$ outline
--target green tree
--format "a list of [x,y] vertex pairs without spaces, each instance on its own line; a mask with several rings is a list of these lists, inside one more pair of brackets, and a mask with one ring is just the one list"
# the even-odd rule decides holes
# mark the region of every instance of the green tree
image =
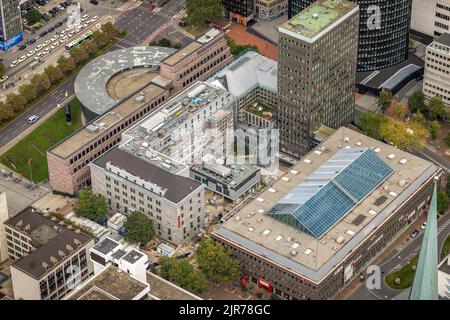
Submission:
[[383,115],[376,113],[373,111],[367,111],[360,116],[358,120],[358,126],[369,136],[375,139],[380,140],[382,139],[380,132],[380,127],[385,123],[389,121],[388,118]]
[[93,41],[86,41],[81,44],[82,49],[86,52],[88,56],[92,56],[96,53],[98,49],[96,43]]
[[111,22],[107,22],[101,26],[101,31],[107,35],[111,38],[114,38],[118,36],[120,32]]
[[438,192],[437,203],[437,208],[438,212],[440,215],[444,214],[446,210],[447,210],[450,203],[450,200],[448,195],[446,191],[443,190]]
[[92,36],[94,41],[99,49],[103,48],[104,47],[111,42],[112,38],[106,34],[100,31],[94,31]]
[[29,103],[36,99],[38,95],[36,87],[33,83],[28,83],[30,84],[24,84],[19,87],[19,92],[26,100]]
[[426,124],[426,120],[423,114],[419,111],[418,111],[411,116],[411,121],[414,122],[415,122],[421,125],[425,125]]
[[377,103],[381,108],[384,113],[387,110],[391,103],[393,99],[393,96],[391,92],[389,91],[383,90],[377,99]]
[[450,148],[450,131],[446,136],[444,140],[447,146]]
[[14,116],[14,112],[11,106],[5,103],[0,101],[0,122],[2,122],[10,119]]
[[408,98],[408,105],[410,112],[414,112],[418,111],[422,112],[426,111],[425,99],[425,95],[424,94],[421,90],[419,90],[415,92]]
[[212,22],[217,21],[223,20],[224,16],[224,8],[220,0],[187,0],[186,5],[187,18],[186,19],[187,23],[197,26]]
[[417,149],[422,150],[427,140],[430,135],[429,131],[422,126],[414,122],[409,122],[407,123],[399,121],[394,120],[390,120],[380,126],[380,135],[386,140],[390,142],[395,146],[400,149],[406,150]]
[[10,94],[8,94],[6,98],[6,104],[10,106],[14,112],[20,111],[25,108],[27,102],[26,100],[23,96],[12,93]]
[[432,119],[436,119],[438,117],[443,118],[445,114],[445,105],[440,96],[433,96],[428,103],[428,114]]
[[51,84],[49,79],[45,73],[40,73],[42,74],[37,74],[32,77],[31,79],[31,83],[35,85],[38,95],[40,95],[51,87]]
[[79,197],[77,204],[75,208],[75,213],[90,220],[95,221],[100,221],[106,217],[107,210],[107,206],[106,199],[102,196],[98,196],[92,193],[92,191],[86,188],[80,192]]
[[137,243],[144,244],[148,243],[153,237],[154,233],[153,229],[153,225],[151,221],[144,214],[140,212],[133,212],[128,218],[124,226],[125,230],[125,238],[130,241]]
[[70,55],[73,59],[76,65],[79,65],[85,61],[88,57],[88,55],[84,49],[80,46],[76,47],[75,47],[70,50]]
[[226,37],[227,41],[227,44],[230,49],[230,53],[235,56],[238,56],[248,51],[253,51],[258,52],[258,48],[256,46],[252,45],[238,45],[232,38],[228,37]]
[[200,269],[207,278],[216,283],[229,283],[238,278],[240,274],[240,266],[239,261],[231,257],[230,253],[222,246],[209,239],[205,239],[201,241],[195,255]]
[[41,13],[37,10],[38,9],[32,8],[26,13],[26,19],[29,25],[32,25],[40,21],[42,16],[41,17]]
[[62,69],[58,66],[49,65],[44,71],[51,83],[54,84],[58,83],[64,76]]
[[405,106],[401,103],[397,103],[394,108],[393,111],[394,116],[399,120],[403,119],[405,115]]
[[75,71],[76,66],[74,61],[71,57],[67,58],[63,55],[61,55],[58,59],[57,61],[58,65],[61,69],[65,74],[70,74],[74,69]]
[[159,261],[160,263],[160,268],[159,272],[162,277],[177,284],[178,285],[186,289],[199,293],[203,292],[207,290],[206,282],[202,274],[194,269],[187,259],[179,259],[175,258],[161,257]]
[[438,121],[434,120],[430,125],[429,130],[431,136],[433,140],[437,139],[440,134],[441,127]]

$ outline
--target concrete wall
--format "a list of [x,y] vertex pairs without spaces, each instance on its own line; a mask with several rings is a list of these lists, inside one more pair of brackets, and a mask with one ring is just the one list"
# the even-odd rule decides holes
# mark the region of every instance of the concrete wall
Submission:
[[2,192],[1,194],[0,192],[0,263],[7,259],[8,257],[7,247],[6,242],[6,237],[5,232],[4,223],[8,218],[8,209],[7,204],[6,193]]

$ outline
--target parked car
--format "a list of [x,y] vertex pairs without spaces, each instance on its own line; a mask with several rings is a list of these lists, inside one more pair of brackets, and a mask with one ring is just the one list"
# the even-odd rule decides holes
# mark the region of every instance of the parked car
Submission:
[[8,79],[8,76],[6,75],[2,76],[0,79],[0,83],[2,83]]
[[98,5],[98,1],[96,0],[90,0],[90,3],[96,5]]
[[418,236],[419,232],[420,231],[416,229],[411,233],[410,237],[411,235],[411,238],[414,238]]
[[44,31],[40,33],[39,36],[42,37],[43,37],[49,33],[46,31]]
[[27,42],[29,46],[30,45],[34,43],[35,41],[36,43],[36,39],[32,38],[33,39],[29,39]]
[[35,115],[33,115],[29,117],[28,118],[27,120],[29,124],[32,124],[36,122],[39,118],[39,116]]
[[421,225],[421,229],[424,230],[426,229],[426,222]]
[[26,49],[27,45],[26,44],[23,44],[19,47],[19,51],[22,51]]
[[59,27],[64,23],[61,21],[57,23],[56,22],[55,27]]
[[50,27],[48,30],[48,32],[52,32],[56,29],[54,27]]

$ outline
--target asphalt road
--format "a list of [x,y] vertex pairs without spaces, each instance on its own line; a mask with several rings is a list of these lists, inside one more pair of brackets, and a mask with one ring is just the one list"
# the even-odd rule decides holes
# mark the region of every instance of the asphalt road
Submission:
[[[419,236],[413,239],[401,250],[395,250],[384,259],[379,265],[383,278],[392,271],[398,269],[413,258],[419,252],[423,237],[424,232],[422,230]],[[362,285],[349,296],[348,299],[361,300],[375,300],[392,299],[403,291],[399,290],[395,290],[388,287],[386,283],[382,280],[381,285],[381,289],[377,290],[368,290],[365,285]],[[438,220],[438,248],[440,250],[445,240],[450,233],[450,217],[448,213],[445,217]]]
[[[119,29],[128,29],[128,34],[123,38],[113,47],[109,50],[114,50],[134,46],[140,43],[170,19],[178,11],[184,6],[185,0],[172,0],[167,4],[157,13],[153,13],[148,10],[148,3],[143,3],[138,7],[126,12],[120,16],[116,23]],[[65,99],[66,90],[69,96],[73,94],[74,90],[74,76],[61,86],[49,96],[28,110],[5,127],[0,130],[0,148],[4,146],[31,125],[27,123],[27,118],[31,115],[37,115],[41,118],[49,112]]]

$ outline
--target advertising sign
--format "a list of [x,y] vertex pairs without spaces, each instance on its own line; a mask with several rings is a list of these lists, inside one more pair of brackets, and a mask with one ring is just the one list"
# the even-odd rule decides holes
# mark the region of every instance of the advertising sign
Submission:
[[20,32],[20,33],[5,41],[0,41],[0,50],[5,51],[6,51],[15,45],[19,43],[23,40],[23,32]]

